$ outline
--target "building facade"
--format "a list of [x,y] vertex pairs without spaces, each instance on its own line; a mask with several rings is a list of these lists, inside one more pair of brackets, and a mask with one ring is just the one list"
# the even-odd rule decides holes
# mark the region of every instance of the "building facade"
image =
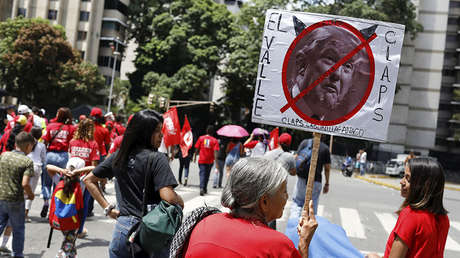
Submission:
[[120,77],[121,57],[117,58],[116,63],[113,53],[116,47],[121,54],[126,46],[125,42],[127,35],[126,31],[127,25],[127,16],[129,0],[107,0],[103,1],[99,0],[1,0],[0,16],[1,20],[22,16],[27,18],[40,17],[48,20],[53,24],[61,24],[65,29],[67,38],[73,47],[79,50],[84,60],[98,65],[101,73],[106,79],[106,84],[109,85],[112,78],[112,70],[115,64],[115,77]]
[[445,166],[453,167],[460,154],[460,142],[455,139],[456,126],[460,124],[459,118],[455,119],[455,113],[460,113],[460,100],[456,100],[454,89],[460,89],[460,55],[459,32],[460,0],[441,0],[437,1],[425,0],[413,1],[417,8],[417,19],[424,27],[423,32],[419,32],[414,40],[406,33],[398,77],[398,89],[394,102],[388,135],[388,142],[379,145],[378,151],[395,154],[412,150],[424,155],[429,155],[438,158]]

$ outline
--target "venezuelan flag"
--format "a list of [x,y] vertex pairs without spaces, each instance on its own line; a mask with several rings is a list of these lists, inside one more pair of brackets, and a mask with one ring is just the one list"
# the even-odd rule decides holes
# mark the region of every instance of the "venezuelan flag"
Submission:
[[77,220],[76,215],[77,217],[76,200],[75,195],[76,194],[72,193],[68,196],[64,193],[63,189],[56,191],[55,198],[55,213],[58,218],[69,218],[71,217],[75,224],[76,222],[77,224]]

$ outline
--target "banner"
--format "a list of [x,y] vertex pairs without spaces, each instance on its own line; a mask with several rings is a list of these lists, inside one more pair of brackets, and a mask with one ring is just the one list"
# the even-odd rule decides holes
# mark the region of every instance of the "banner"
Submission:
[[276,149],[279,145],[279,129],[278,127],[274,129],[270,132],[270,136],[269,149],[271,150]]
[[165,146],[168,147],[174,145],[180,144],[181,139],[180,136],[180,126],[176,107],[173,107],[163,114],[164,121],[162,130],[164,142]]
[[341,136],[378,141],[386,140],[394,96],[404,35],[404,26],[398,24],[321,14],[268,10],[266,15],[252,113],[253,122]]
[[183,158],[185,158],[188,154],[189,149],[192,147],[193,141],[193,136],[192,131],[187,117],[185,114],[185,119],[181,134],[181,139],[180,146]]

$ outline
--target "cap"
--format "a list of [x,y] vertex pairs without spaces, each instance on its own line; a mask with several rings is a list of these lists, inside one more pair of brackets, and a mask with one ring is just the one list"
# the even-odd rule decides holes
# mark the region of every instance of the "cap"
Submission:
[[76,169],[80,169],[84,167],[85,167],[85,161],[82,159],[77,157],[73,157],[69,159],[67,163],[66,168],[67,169],[71,171]]
[[279,142],[280,144],[284,144],[289,146],[291,143],[292,139],[291,135],[287,133],[282,133],[284,134],[281,134],[279,138]]
[[40,109],[40,110],[44,116],[46,114],[46,110],[44,108]]
[[18,119],[17,118],[16,123],[21,124],[22,126],[26,125],[27,121],[27,119],[24,115],[20,115]]
[[90,116],[97,117],[102,117],[102,110],[100,108],[94,107],[91,111]]
[[26,105],[19,105],[18,110],[18,114],[24,114],[29,113],[31,112],[30,108]]

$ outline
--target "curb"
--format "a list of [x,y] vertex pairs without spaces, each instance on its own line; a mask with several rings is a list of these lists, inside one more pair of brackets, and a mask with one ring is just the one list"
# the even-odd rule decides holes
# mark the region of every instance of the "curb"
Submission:
[[369,182],[375,184],[385,186],[391,188],[395,190],[400,191],[400,187],[395,186],[390,184],[385,183],[375,180],[360,176],[356,176],[356,178]]
[[[368,182],[371,183],[388,187],[394,189],[398,191],[400,191],[400,187],[390,184],[382,182],[381,182],[377,180],[372,179],[360,176],[356,175],[358,176],[354,176],[357,178]],[[460,191],[460,188],[458,188],[450,186],[445,186],[444,189],[456,191]]]

